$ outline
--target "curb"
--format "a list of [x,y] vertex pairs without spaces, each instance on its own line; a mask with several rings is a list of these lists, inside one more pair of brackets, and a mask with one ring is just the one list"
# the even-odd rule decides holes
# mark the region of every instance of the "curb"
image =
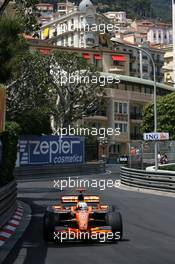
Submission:
[[16,210],[14,214],[10,220],[0,231],[0,263],[2,263],[10,252],[17,242],[21,237],[28,226],[30,222],[31,218],[31,209],[29,205],[23,202],[19,201],[18,200],[18,205]]
[[8,239],[13,235],[23,216],[24,211],[22,206],[18,203],[17,209],[15,211],[14,215],[12,217],[5,226],[1,229],[0,230],[0,247],[2,247],[5,243],[7,240]]

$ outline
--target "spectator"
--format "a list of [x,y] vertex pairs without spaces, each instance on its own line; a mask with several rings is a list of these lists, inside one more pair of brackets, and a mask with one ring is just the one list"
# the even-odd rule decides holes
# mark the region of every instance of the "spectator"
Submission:
[[160,161],[161,164],[167,164],[168,163],[168,159],[166,154],[165,154],[161,156]]
[[158,152],[158,163],[162,162],[161,161],[161,154],[162,153]]

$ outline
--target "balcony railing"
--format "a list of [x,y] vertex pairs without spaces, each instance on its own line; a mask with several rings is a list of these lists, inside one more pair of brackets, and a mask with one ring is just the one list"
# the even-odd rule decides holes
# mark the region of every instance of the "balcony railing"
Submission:
[[116,72],[120,73],[125,71],[125,67],[123,66],[116,66],[118,65],[114,66],[115,65],[111,66],[110,65],[109,72],[114,73],[112,72]]
[[128,121],[128,114],[125,114],[115,113],[114,118],[115,120],[120,121]]

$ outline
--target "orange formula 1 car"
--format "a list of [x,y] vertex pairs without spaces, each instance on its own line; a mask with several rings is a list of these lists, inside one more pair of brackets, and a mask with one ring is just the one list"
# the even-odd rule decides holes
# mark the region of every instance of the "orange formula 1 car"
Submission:
[[110,241],[122,240],[123,231],[122,224],[122,218],[120,212],[118,212],[114,206],[104,205],[106,204],[100,204],[100,197],[96,195],[83,195],[81,190],[79,195],[66,195],[61,197],[61,203],[57,205],[53,205],[48,207],[44,213],[43,230],[44,241],[56,241],[61,242],[73,240],[91,240]]

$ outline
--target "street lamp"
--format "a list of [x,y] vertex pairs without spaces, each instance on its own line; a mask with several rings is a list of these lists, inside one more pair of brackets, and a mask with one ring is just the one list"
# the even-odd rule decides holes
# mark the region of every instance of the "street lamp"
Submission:
[[[117,38],[111,38],[111,42],[112,41],[120,45],[123,45],[127,47],[132,48],[144,53],[150,58],[153,68],[153,74],[154,90],[154,122],[154,131],[156,134],[157,130],[157,102],[156,83],[156,70],[155,63],[153,59],[151,54],[149,52],[142,48],[137,46],[135,46],[128,44],[124,43],[124,42]],[[159,169],[158,168],[158,157],[157,159],[158,154],[158,150],[157,141],[155,141],[155,170]]]

